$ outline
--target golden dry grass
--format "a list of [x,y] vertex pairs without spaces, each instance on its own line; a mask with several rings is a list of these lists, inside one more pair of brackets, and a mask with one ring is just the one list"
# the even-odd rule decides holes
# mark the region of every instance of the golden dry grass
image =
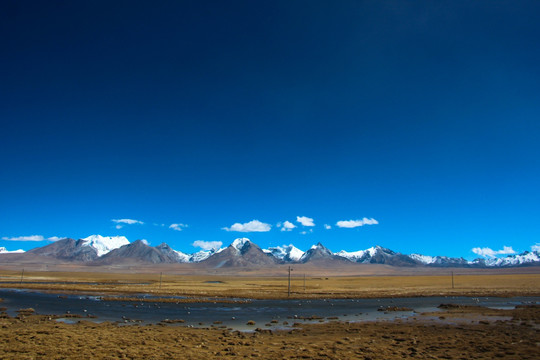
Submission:
[[[208,297],[269,299],[284,298],[288,297],[288,281],[287,276],[274,277],[246,276],[189,275],[137,273],[69,272],[46,272],[36,271],[26,272],[21,283],[21,272],[9,271],[0,271],[0,287],[9,288],[25,288],[58,292],[73,292],[107,294],[130,294],[145,293],[164,296],[171,295],[193,297]],[[540,295],[540,274],[491,274],[455,275],[453,289],[451,275],[369,276],[330,276],[324,277],[306,276],[304,289],[304,276],[292,276],[291,281],[291,297],[298,298],[363,298],[456,295],[477,296],[514,296],[519,295],[536,296]]]

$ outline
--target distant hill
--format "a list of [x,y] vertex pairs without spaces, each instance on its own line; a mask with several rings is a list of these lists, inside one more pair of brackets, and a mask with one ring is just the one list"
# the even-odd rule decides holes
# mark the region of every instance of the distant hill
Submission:
[[268,255],[257,245],[245,238],[241,238],[235,240],[231,245],[221,251],[215,253],[201,262],[201,265],[214,268],[229,267],[264,266],[269,266],[278,264],[277,258]]
[[179,262],[177,256],[167,251],[168,249],[162,246],[159,248],[151,247],[141,240],[137,240],[137,241],[120,247],[111,251],[94,261],[94,264],[98,265],[105,264],[109,265],[121,262],[132,261],[156,264],[165,263],[175,263]]
[[174,250],[166,242],[154,247],[141,240],[130,243],[124,236],[107,237],[93,235],[83,239],[63,239],[41,247],[35,248],[25,253],[20,251],[15,254],[0,247],[0,261],[22,261],[26,260],[39,261],[40,257],[49,259],[56,259],[63,262],[73,262],[97,265],[109,265],[131,263],[168,264],[181,263],[196,263],[205,268],[258,267],[270,267],[281,264],[309,263],[315,266],[328,266],[337,267],[341,264],[381,264],[399,267],[450,267],[487,268],[533,266],[540,266],[540,254],[536,251],[527,251],[521,254],[510,255],[503,258],[466,260],[462,258],[452,258],[444,256],[430,256],[419,254],[406,255],[380,246],[376,246],[363,250],[348,252],[344,250],[334,253],[319,242],[304,252],[297,248],[293,244],[262,249],[247,238],[236,239],[226,248],[203,251],[187,254]]

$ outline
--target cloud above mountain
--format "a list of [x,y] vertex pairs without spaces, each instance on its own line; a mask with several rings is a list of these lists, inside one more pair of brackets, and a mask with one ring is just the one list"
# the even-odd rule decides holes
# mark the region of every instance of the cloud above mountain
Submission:
[[117,228],[115,229],[121,229],[125,226],[123,225],[132,225],[137,224],[142,225],[145,223],[143,222],[138,220],[130,219],[112,219],[110,220],[118,225],[114,226]]
[[353,228],[360,227],[366,225],[374,225],[379,224],[378,221],[372,218],[369,219],[364,217],[363,219],[355,220],[342,220],[337,222],[336,225],[337,226],[341,228]]
[[180,223],[174,223],[170,225],[169,228],[174,230],[177,231],[182,231],[182,229],[188,227],[188,225]]
[[478,247],[472,249],[472,252],[476,254],[485,258],[494,258],[498,256],[499,255],[508,255],[517,253],[512,249],[514,248],[507,246],[503,246],[503,249],[499,250],[494,250],[490,248],[486,247],[482,248]]
[[278,223],[277,226],[281,228],[281,231],[293,231],[291,230],[297,227],[297,226],[292,223],[288,221],[286,221],[282,223]]
[[223,243],[220,241],[209,241],[197,240],[192,243],[192,246],[202,248],[200,249],[207,250],[220,249]]
[[2,237],[2,240],[9,241],[46,241],[44,240],[51,241],[56,241],[64,238],[55,236],[47,238],[41,235],[29,235],[31,236],[26,236],[6,237]]
[[297,216],[297,217],[296,221],[302,225],[302,226],[306,226],[311,227],[315,226],[313,217],[311,218],[304,216]]
[[227,227],[221,228],[226,231],[243,232],[267,232],[271,230],[271,225],[266,223],[261,222],[258,220],[252,220],[252,221],[245,223],[236,223],[229,227]]
[[144,222],[138,220],[130,219],[112,219],[110,220],[118,224],[126,224],[130,225],[137,224],[144,224]]

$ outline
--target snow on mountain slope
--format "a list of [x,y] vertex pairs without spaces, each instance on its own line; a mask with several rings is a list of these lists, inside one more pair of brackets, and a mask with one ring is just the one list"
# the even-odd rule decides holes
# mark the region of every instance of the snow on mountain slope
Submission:
[[184,262],[182,263],[189,262],[190,262],[191,258],[191,256],[182,252],[176,250],[172,250],[177,254],[178,259],[180,259],[179,262]]
[[197,252],[190,255],[189,254],[190,257],[189,262],[198,262],[202,261],[206,259],[212,255],[222,252],[225,248],[221,248],[217,250],[201,250]]
[[155,247],[158,250],[165,255],[168,256],[173,259],[180,263],[185,263],[190,262],[191,259],[191,255],[186,254],[182,252],[172,249],[168,244],[164,243],[161,244]]
[[343,257],[347,259],[355,262],[359,259],[360,259],[366,255],[366,253],[369,253],[369,249],[370,250],[375,248],[371,248],[366,250],[361,250],[352,252],[348,252],[344,250],[338,251],[340,252],[335,253],[335,255]]
[[236,250],[241,251],[244,246],[251,241],[247,238],[238,238],[233,241],[230,246],[231,246],[236,249]]
[[94,248],[97,252],[98,257],[99,257],[109,252],[114,249],[116,249],[122,246],[130,243],[125,236],[118,236],[110,237],[98,235],[92,235],[82,239],[85,241],[85,246],[89,246]]
[[437,257],[428,256],[428,255],[415,254],[411,254],[408,256],[415,260],[420,262],[421,263],[426,264],[426,265],[435,263],[437,259]]
[[362,250],[352,252],[348,252],[344,250],[342,250],[333,254],[338,256],[343,257],[354,262],[356,262],[360,259],[365,258],[369,258],[373,257],[377,253],[377,249],[381,247],[377,246]]
[[520,254],[514,255],[510,255],[506,257],[502,258],[497,258],[489,259],[485,260],[485,264],[490,267],[497,266],[516,266],[525,264],[529,263],[540,262],[540,254],[535,251],[531,252],[527,251]]
[[267,248],[269,249],[263,249],[264,252],[272,255],[281,260],[288,261],[299,261],[302,256],[303,256],[304,252],[293,245],[287,245],[272,247]]

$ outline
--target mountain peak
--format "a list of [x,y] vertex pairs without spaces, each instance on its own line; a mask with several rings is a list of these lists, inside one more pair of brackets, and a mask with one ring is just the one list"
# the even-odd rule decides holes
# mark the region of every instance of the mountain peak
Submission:
[[300,259],[301,262],[307,262],[307,261],[316,259],[333,258],[334,254],[327,248],[319,242],[315,245],[312,246],[308,251],[304,253]]
[[247,244],[252,242],[247,238],[238,238],[233,241],[230,246],[234,248],[239,251],[243,251],[242,250],[246,245]]
[[130,243],[125,236],[116,236],[110,237],[98,235],[91,235],[82,239],[85,246],[89,246],[95,249],[99,257],[109,252],[122,246]]
[[295,262],[299,261],[304,253],[305,252],[297,248],[292,244],[286,245],[271,247],[262,251],[273,256],[281,260],[289,262],[290,261]]
[[326,249],[326,247],[320,242],[319,241],[316,245],[312,245],[310,249],[314,249],[312,250],[319,249]]

